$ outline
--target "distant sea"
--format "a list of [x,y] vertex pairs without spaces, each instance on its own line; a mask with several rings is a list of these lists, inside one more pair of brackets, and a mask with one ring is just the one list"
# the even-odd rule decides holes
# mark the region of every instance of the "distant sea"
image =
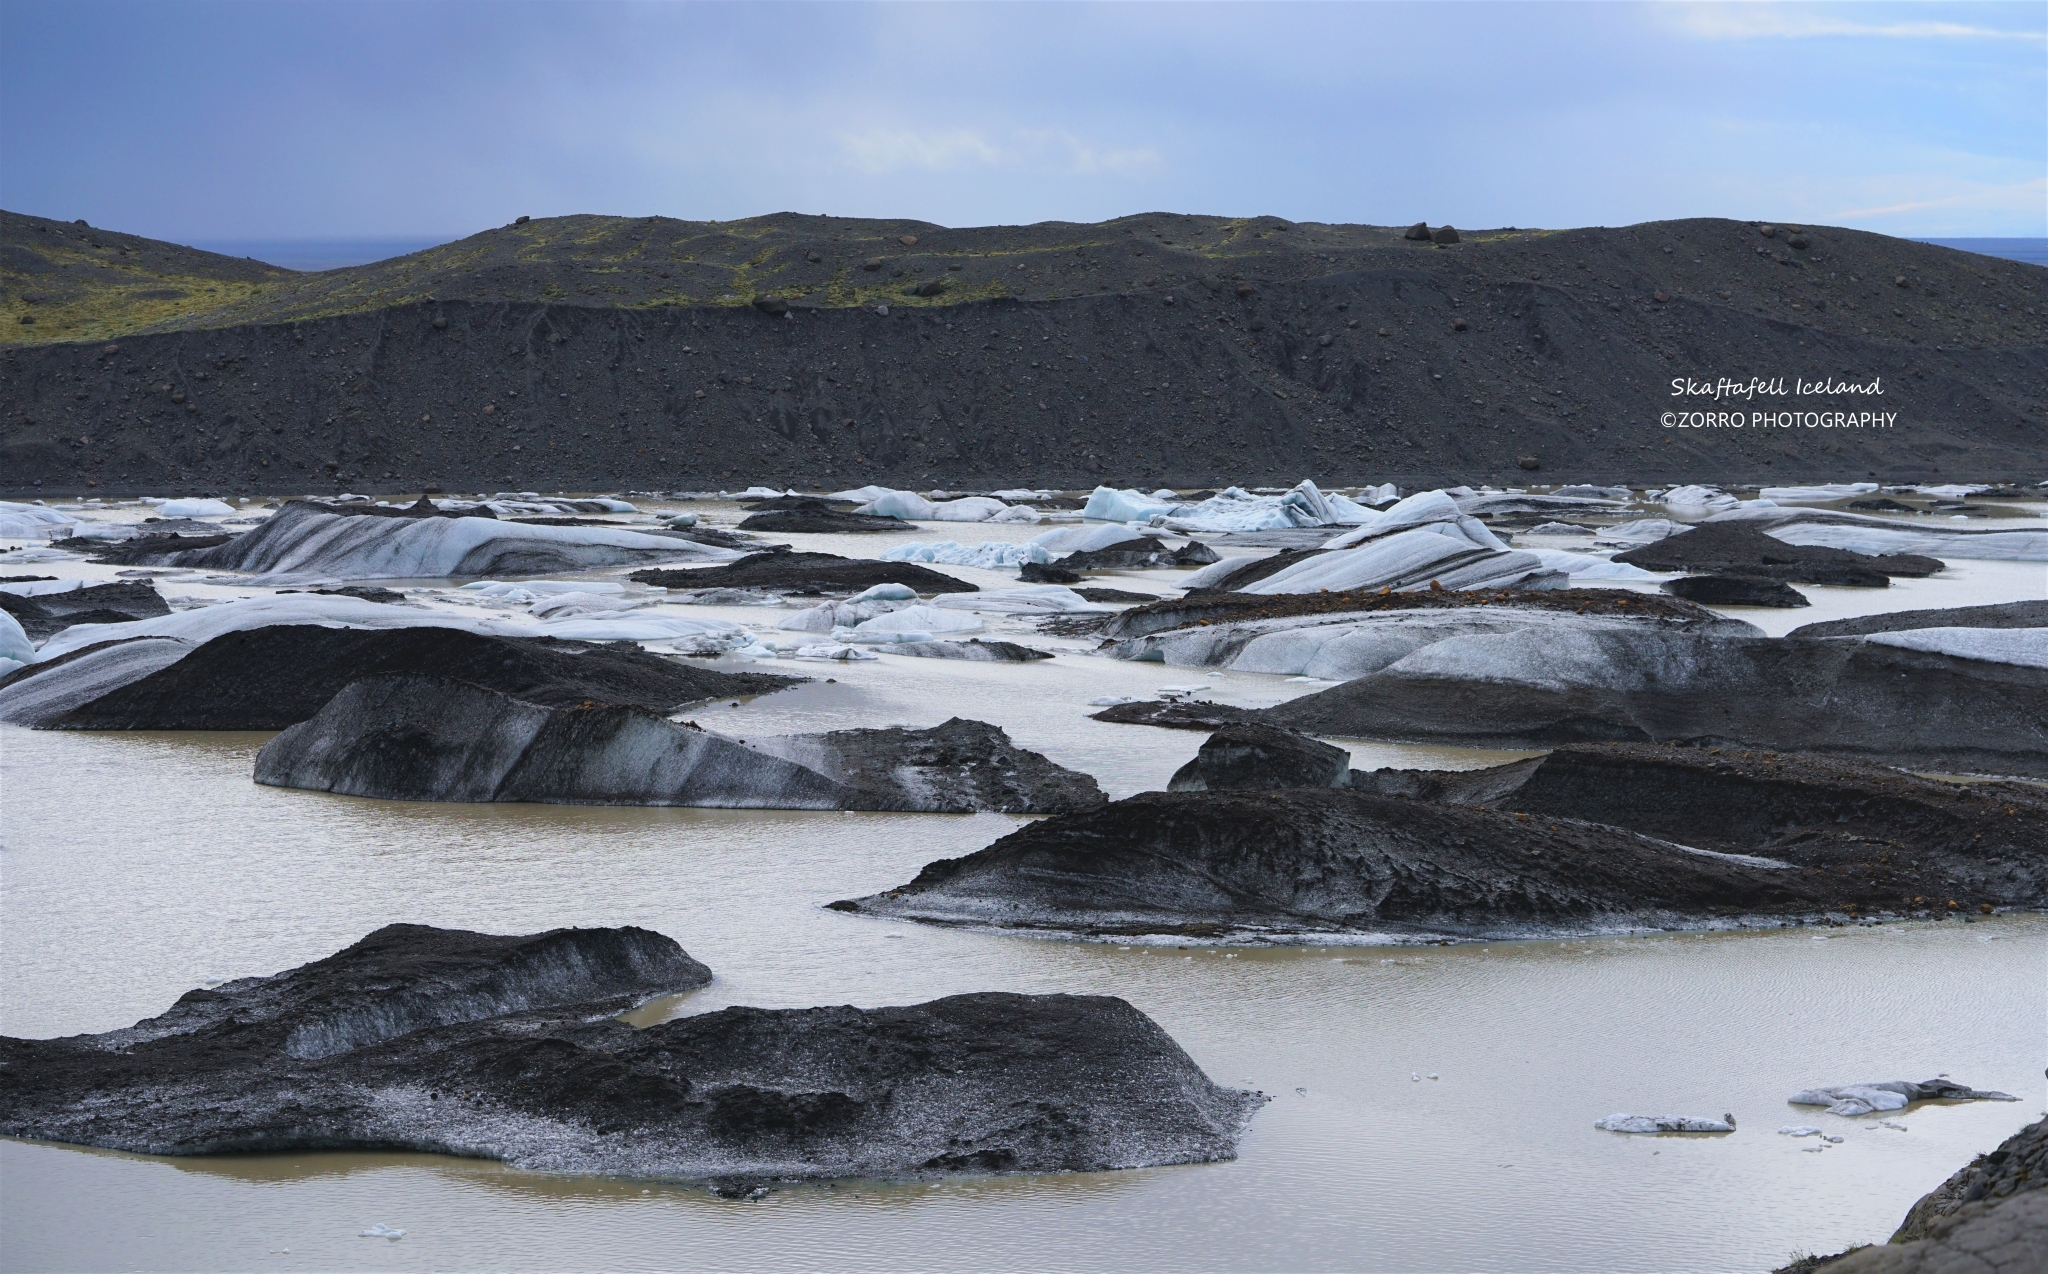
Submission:
[[207,251],[235,257],[244,257],[295,271],[322,271],[380,261],[422,250],[462,236],[451,235],[437,238],[264,240],[211,240],[194,242],[191,246]]
[[1972,237],[1958,238],[1922,239],[1917,241],[2032,264],[2048,266],[2048,238],[2031,237],[2025,238]]

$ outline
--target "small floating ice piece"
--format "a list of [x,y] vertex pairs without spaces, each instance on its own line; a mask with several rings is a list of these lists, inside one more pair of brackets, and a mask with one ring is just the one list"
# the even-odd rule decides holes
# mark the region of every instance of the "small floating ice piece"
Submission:
[[1788,1125],[1777,1128],[1777,1134],[1798,1138],[1822,1135],[1822,1129],[1809,1125]]
[[1137,696],[1123,695],[1099,696],[1088,701],[1088,706],[1095,707],[1111,707],[1140,701]]
[[795,650],[792,658],[807,660],[853,661],[879,659],[875,653],[858,647],[834,643],[798,646]]
[[1607,1131],[1636,1134],[1643,1133],[1693,1132],[1704,1133],[1726,1133],[1736,1130],[1733,1115],[1725,1115],[1720,1119],[1670,1115],[1647,1116],[1618,1113],[1596,1122],[1595,1127]]
[[157,510],[161,517],[187,517],[200,518],[232,515],[235,511],[234,507],[221,500],[204,498],[185,498],[165,501]]
[[401,1239],[407,1233],[404,1229],[389,1227],[380,1223],[371,1226],[359,1232],[359,1237],[380,1238],[391,1240]]
[[1929,1099],[2015,1101],[2019,1099],[2003,1092],[1979,1090],[1939,1077],[1926,1081],[1890,1081],[1801,1090],[1787,1098],[1788,1104],[1826,1106],[1830,1114],[1853,1117],[1876,1112],[1902,1109],[1911,1102]]

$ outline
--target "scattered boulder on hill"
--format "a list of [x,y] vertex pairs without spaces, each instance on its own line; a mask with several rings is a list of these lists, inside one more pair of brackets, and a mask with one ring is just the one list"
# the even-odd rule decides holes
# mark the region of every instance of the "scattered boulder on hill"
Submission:
[[735,738],[635,706],[592,703],[548,707],[465,682],[402,672],[369,676],[345,685],[315,716],[280,733],[258,753],[254,779],[268,785],[397,800],[759,808],[1041,813],[1087,808],[1105,799],[1093,780],[1017,747],[996,727],[957,718],[925,731],[896,727],[780,737]]
[[1432,232],[1429,237],[1435,243],[1439,245],[1448,245],[1460,243],[1460,239],[1456,229],[1446,224]]
[[68,627],[80,624],[122,623],[170,614],[168,605],[150,581],[125,581],[79,587],[63,591],[26,595],[0,590],[0,609],[13,616],[31,640],[40,641]]
[[[456,679],[545,706],[568,706],[588,701],[632,706],[663,715],[704,699],[766,694],[796,684],[797,679],[764,674],[718,672],[650,653],[633,644],[487,636],[450,628],[342,629],[299,623],[235,631],[214,638],[165,666],[143,669],[132,682],[99,686],[99,694],[37,724],[45,728],[109,730],[278,730],[313,717],[342,687],[365,676],[386,673],[417,673]],[[37,675],[58,682],[95,674],[93,664],[66,670],[59,665]]]
[[1350,752],[1299,733],[1250,722],[1239,722],[1218,728],[1202,746],[1196,757],[1178,770],[1168,782],[1168,791],[1350,786]]
[[1662,584],[1663,591],[1688,601],[1710,606],[1749,606],[1787,608],[1805,607],[1811,604],[1804,595],[1781,581],[1738,574],[1689,575]]
[[1939,559],[1903,554],[1879,556],[1820,546],[1789,544],[1747,522],[1705,523],[1647,545],[1616,554],[1612,560],[1651,570],[1728,574],[1797,583],[1870,587],[1888,587],[1891,576],[1924,577],[1944,568]]
[[1417,222],[1404,233],[1403,238],[1410,241],[1429,242],[1431,238],[1431,232],[1426,222]]
[[654,997],[703,987],[711,973],[670,939],[642,929],[567,929],[516,938],[393,924],[330,957],[283,973],[186,993],[167,1013],[109,1033],[47,1040],[0,1039],[0,1133],[143,1153],[180,1155],[350,1149],[461,1151],[532,1169],[706,1181],[742,1195],[763,1180],[997,1171],[1084,1171],[1228,1159],[1260,1096],[1215,1085],[1160,1027],[1121,999],[1099,996],[968,994],[895,1008],[723,1009],[635,1030],[616,1015]]
[[915,563],[849,558],[827,553],[775,552],[754,554],[721,566],[686,569],[651,569],[634,572],[629,578],[637,582],[673,589],[694,591],[709,588],[740,588],[812,594],[861,592],[880,584],[902,584],[923,595],[978,592],[977,586]]

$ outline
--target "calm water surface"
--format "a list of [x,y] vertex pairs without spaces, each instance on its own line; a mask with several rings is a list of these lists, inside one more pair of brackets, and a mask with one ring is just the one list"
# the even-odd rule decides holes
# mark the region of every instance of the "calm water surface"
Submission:
[[[561,925],[640,924],[673,936],[718,975],[706,989],[650,1007],[646,1018],[750,1005],[893,1004],[971,990],[1117,993],[1158,1019],[1214,1078],[1272,1093],[1232,1163],[1107,1174],[796,1187],[755,1203],[719,1202],[697,1187],[536,1174],[430,1155],[338,1154],[172,1160],[0,1141],[0,1265],[7,1269],[662,1268],[987,1269],[1766,1270],[1794,1254],[1884,1238],[1919,1194],[2042,1112],[2048,918],[1418,948],[1127,947],[922,927],[825,911],[820,904],[908,880],[927,860],[976,850],[1022,823],[1013,817],[424,805],[257,788],[248,776],[263,734],[68,734],[0,728],[0,1032],[31,1037],[106,1030],[158,1012],[190,987],[298,966],[397,920],[517,933]],[[1321,687],[1280,678],[1117,663],[1068,652],[1046,663],[1005,667],[890,657],[852,665],[756,664],[821,679],[796,690],[690,715],[738,735],[980,717],[1121,795],[1161,787],[1204,736],[1088,721],[1089,698],[1201,683],[1215,700],[1257,707]],[[1953,562],[1944,575],[1883,590],[1810,589],[1810,610],[1740,613],[1774,632],[1842,614],[2042,596],[2041,564]],[[2022,1103],[1915,1108],[1886,1127],[1784,1105],[1801,1086],[1940,1074],[2022,1095]],[[1621,1137],[1590,1126],[1614,1111],[1738,1116],[1739,1132],[1721,1137]],[[1347,741],[1361,766],[1475,766],[1522,755]],[[1775,1128],[1823,1122],[1846,1139],[1822,1150]],[[803,548],[873,553],[853,537],[787,537]],[[1011,538],[1012,528],[940,528],[922,538]],[[713,613],[768,627],[785,612],[730,607]],[[242,593],[182,577],[165,591],[220,596]],[[397,1242],[357,1237],[374,1223],[406,1230]],[[1128,584],[1158,592],[1174,576],[1152,571]],[[948,568],[985,585],[1005,576]]]

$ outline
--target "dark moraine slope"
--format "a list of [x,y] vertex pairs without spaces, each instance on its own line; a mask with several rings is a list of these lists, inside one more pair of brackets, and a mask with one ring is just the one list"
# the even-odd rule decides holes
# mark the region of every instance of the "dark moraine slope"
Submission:
[[712,974],[667,937],[639,929],[571,929],[513,938],[394,924],[331,957],[282,973],[189,992],[165,1014],[107,1034],[44,1040],[0,1038],[0,1133],[158,1154],[400,1148],[495,1159],[528,1169],[704,1180],[735,1194],[765,1179],[1003,1171],[1086,1171],[1228,1159],[1260,1096],[1215,1085],[1160,1027],[1120,998],[974,993],[894,1008],[722,1009],[636,1030],[616,1016],[651,997],[703,987]]
[[488,636],[435,627],[374,630],[330,629],[312,625],[283,625],[222,634],[162,669],[102,695],[45,724],[48,729],[132,729],[279,730],[312,717],[344,686],[363,677],[386,673],[424,673],[467,681],[538,705],[565,707],[590,702],[632,706],[664,714],[691,703],[717,697],[764,694],[795,684],[798,679],[763,674],[718,672],[649,653],[634,645]]
[[[585,216],[533,220],[390,261],[308,276],[36,216],[0,216],[0,491],[361,490],[729,486],[739,483],[932,486],[1267,483],[1526,479],[1524,455],[1553,481],[2037,478],[2048,386],[2048,269],[1863,232],[1696,219],[1615,228],[1468,231],[1453,246],[1405,241],[1400,228],[1149,214],[1104,223],[978,228],[781,214],[724,224]],[[1663,430],[1677,377],[1882,379],[1883,397],[1783,398],[1771,406],[1896,411],[1886,432]]]

